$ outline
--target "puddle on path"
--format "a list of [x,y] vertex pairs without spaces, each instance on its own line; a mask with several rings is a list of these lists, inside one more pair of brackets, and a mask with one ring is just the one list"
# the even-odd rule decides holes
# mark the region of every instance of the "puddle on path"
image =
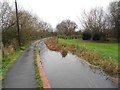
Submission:
[[118,86],[113,83],[113,82],[108,79],[106,75],[102,72],[102,70],[91,69],[89,65],[84,62],[79,58],[77,56],[73,55],[70,53],[67,54],[66,57],[62,57],[61,53],[49,50],[44,43],[45,42],[40,42],[39,47],[40,45],[40,54],[42,62],[43,67],[50,83],[53,89],[54,88],[114,88]]

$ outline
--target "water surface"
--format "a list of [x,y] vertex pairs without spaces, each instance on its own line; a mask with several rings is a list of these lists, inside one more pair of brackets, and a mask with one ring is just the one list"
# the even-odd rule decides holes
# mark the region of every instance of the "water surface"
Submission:
[[69,52],[66,56],[67,57],[62,57],[61,53],[49,50],[44,43],[45,42],[40,42],[39,47],[40,45],[40,54],[42,62],[43,67],[48,78],[49,82],[53,89],[54,88],[114,88],[118,86],[113,83],[113,82],[109,80],[107,75],[103,73],[103,71],[99,69],[91,69],[90,66],[81,59]]

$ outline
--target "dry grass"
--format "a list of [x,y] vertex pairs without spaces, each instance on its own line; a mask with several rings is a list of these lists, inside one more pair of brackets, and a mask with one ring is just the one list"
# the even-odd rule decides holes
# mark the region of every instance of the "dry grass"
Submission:
[[71,45],[63,44],[59,43],[59,45],[56,40],[58,39],[55,38],[50,38],[45,41],[45,42],[47,46],[50,50],[56,51],[60,51],[61,53],[65,51],[69,51],[81,58],[85,60],[91,64],[96,66],[102,68],[103,70],[104,71],[109,75],[115,78],[119,76],[120,78],[120,68],[118,67],[120,63],[117,63],[119,62],[112,60],[110,57],[108,61],[108,58],[107,60],[102,58],[99,54],[93,51],[90,51],[86,48],[80,47],[77,45]]
[[60,47],[58,46],[56,41],[55,38],[50,38],[46,40],[45,43],[47,47],[51,50],[55,51],[59,51],[60,49]]

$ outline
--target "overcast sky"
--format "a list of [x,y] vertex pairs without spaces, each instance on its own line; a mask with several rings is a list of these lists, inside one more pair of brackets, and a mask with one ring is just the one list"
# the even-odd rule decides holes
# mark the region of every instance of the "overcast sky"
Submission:
[[[65,19],[69,19],[75,21],[78,25],[79,23],[79,21],[78,16],[80,19],[81,15],[81,12],[82,14],[83,10],[87,10],[87,11],[91,9],[92,8],[100,6],[101,7],[106,8],[112,0],[17,0],[18,2],[19,7],[23,8],[30,11],[31,13],[35,14],[43,20],[49,23],[54,27],[60,22]],[[14,5],[14,0],[7,0],[13,5]]]

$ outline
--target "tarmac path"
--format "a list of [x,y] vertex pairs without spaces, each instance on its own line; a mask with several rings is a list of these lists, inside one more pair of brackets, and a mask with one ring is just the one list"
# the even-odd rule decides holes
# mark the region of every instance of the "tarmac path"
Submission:
[[37,84],[35,78],[34,62],[34,44],[35,46],[34,42],[30,47],[29,45],[29,48],[21,55],[13,66],[8,72],[5,78],[2,83],[3,88],[36,88],[37,86]]

